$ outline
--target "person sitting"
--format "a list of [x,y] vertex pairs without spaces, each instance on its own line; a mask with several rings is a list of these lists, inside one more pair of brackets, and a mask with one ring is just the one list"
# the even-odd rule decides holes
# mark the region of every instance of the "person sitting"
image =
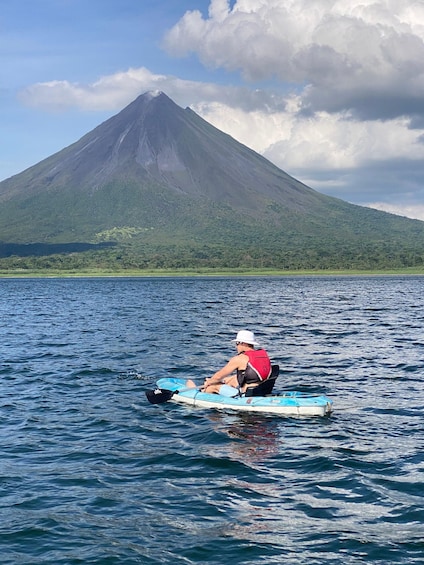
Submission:
[[[208,393],[217,393],[229,397],[233,397],[245,392],[248,388],[256,386],[270,376],[272,371],[270,358],[264,349],[255,349],[257,343],[253,332],[246,330],[240,330],[234,340],[237,348],[237,355],[231,358],[226,365],[215,373],[212,377],[205,379],[203,386],[201,390]],[[195,383],[191,380],[187,380],[187,387],[196,387]]]

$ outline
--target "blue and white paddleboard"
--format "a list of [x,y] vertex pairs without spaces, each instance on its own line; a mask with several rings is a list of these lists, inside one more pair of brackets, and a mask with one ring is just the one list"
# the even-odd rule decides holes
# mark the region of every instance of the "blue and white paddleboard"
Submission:
[[293,416],[327,416],[332,412],[333,403],[329,398],[323,395],[316,395],[294,391],[285,392],[276,395],[247,397],[241,396],[232,398],[216,394],[202,392],[197,388],[186,389],[186,379],[170,378],[161,378],[156,383],[158,388],[175,392],[169,400],[173,402],[204,408],[211,408],[225,410],[233,410],[247,412],[255,412]]

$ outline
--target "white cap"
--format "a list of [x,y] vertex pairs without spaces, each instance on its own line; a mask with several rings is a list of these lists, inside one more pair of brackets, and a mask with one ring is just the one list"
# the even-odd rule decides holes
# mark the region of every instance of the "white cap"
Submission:
[[237,333],[236,339],[232,341],[244,343],[251,345],[258,345],[258,344],[255,339],[254,333],[250,331],[246,330],[242,330]]

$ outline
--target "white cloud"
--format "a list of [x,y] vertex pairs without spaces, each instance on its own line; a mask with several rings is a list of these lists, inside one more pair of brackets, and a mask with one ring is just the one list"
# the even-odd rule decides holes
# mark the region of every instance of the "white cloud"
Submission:
[[221,86],[210,83],[202,83],[195,81],[185,80],[172,76],[153,73],[144,67],[140,67],[102,77],[90,84],[73,83],[68,81],[54,81],[35,83],[22,90],[19,95],[25,105],[49,111],[66,111],[73,108],[88,111],[120,110],[141,94],[147,91],[160,90],[164,92],[178,104],[183,106],[202,101],[225,100],[229,103],[246,103],[249,107],[256,105],[261,106],[269,97],[265,92],[260,98],[248,89]]
[[412,130],[408,128],[408,121],[403,118],[383,122],[379,121],[359,122],[347,119],[343,114],[330,114],[322,112],[306,117],[297,112],[298,104],[294,98],[287,103],[285,112],[246,111],[232,108],[220,103],[194,105],[193,109],[214,125],[265,156],[282,168],[287,169],[337,169],[341,170],[360,166],[372,161],[383,161],[387,159],[424,159],[424,146],[420,140],[424,130]]
[[195,53],[206,66],[240,72],[246,78],[253,81],[274,78],[280,81],[309,86],[303,99],[305,109],[337,112],[347,109],[366,117],[395,117],[403,114],[405,100],[410,100],[418,112],[424,114],[424,69],[422,63],[424,59],[424,9],[422,4],[413,0],[269,0],[237,0],[231,10],[228,0],[211,0],[208,18],[203,18],[199,11],[188,11],[166,35],[164,44],[169,53],[178,56]]
[[155,75],[143,67],[103,77],[93,83],[86,85],[64,81],[52,81],[33,84],[22,91],[20,95],[21,100],[28,106],[39,107],[55,111],[62,111],[74,107],[84,110],[113,110],[122,108],[142,93],[148,90],[161,89],[169,79],[162,75]]
[[375,202],[367,204],[368,207],[398,215],[424,221],[424,205],[417,204],[415,205],[394,205],[382,202]]

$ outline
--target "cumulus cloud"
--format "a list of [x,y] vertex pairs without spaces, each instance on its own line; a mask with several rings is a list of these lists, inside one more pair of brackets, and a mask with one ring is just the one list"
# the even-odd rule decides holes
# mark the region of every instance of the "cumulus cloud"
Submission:
[[342,114],[329,114],[325,112],[318,112],[310,116],[304,116],[298,113],[300,101],[293,97],[287,100],[283,111],[264,112],[256,110],[246,111],[229,107],[222,103],[204,104],[193,104],[193,109],[214,125],[260,153],[283,169],[304,173],[308,170],[347,170],[357,167],[366,166],[371,162],[381,163],[387,160],[422,160],[424,156],[424,146],[422,142],[422,130],[412,130],[408,128],[408,121],[404,118],[399,118],[388,121],[371,121],[361,122],[348,119]]
[[197,81],[185,80],[169,75],[156,74],[144,67],[139,67],[105,76],[89,84],[74,83],[64,80],[35,83],[22,90],[19,95],[22,102],[28,106],[41,108],[45,110],[56,111],[64,111],[74,108],[89,111],[119,110],[132,101],[139,95],[149,90],[162,90],[180,106],[197,105],[200,109],[202,102],[211,103],[218,101],[232,108],[238,108],[247,112],[257,110],[268,113],[283,110],[286,104],[285,97],[271,91],[257,90],[241,86],[224,86],[211,83],[202,83]]
[[232,7],[227,0],[212,0],[206,19],[196,10],[187,12],[175,26],[167,33],[164,44],[169,53],[180,57],[194,52],[206,66],[240,72],[244,78],[253,81],[273,78],[299,85],[306,85],[302,103],[305,111],[339,112],[349,110],[354,116],[367,119],[391,119],[405,114],[405,107],[409,105],[411,114],[424,114],[424,5],[414,0],[270,0],[237,0]]
[[69,82],[65,80],[59,81],[58,80],[33,84],[21,91],[20,98],[27,106],[38,107],[55,111],[61,111],[76,107],[85,111],[98,110],[113,110],[121,108],[130,102],[141,93],[148,90],[162,89],[166,90],[166,86],[169,79],[162,75],[155,75],[145,68],[137,68],[102,77],[89,85]]

